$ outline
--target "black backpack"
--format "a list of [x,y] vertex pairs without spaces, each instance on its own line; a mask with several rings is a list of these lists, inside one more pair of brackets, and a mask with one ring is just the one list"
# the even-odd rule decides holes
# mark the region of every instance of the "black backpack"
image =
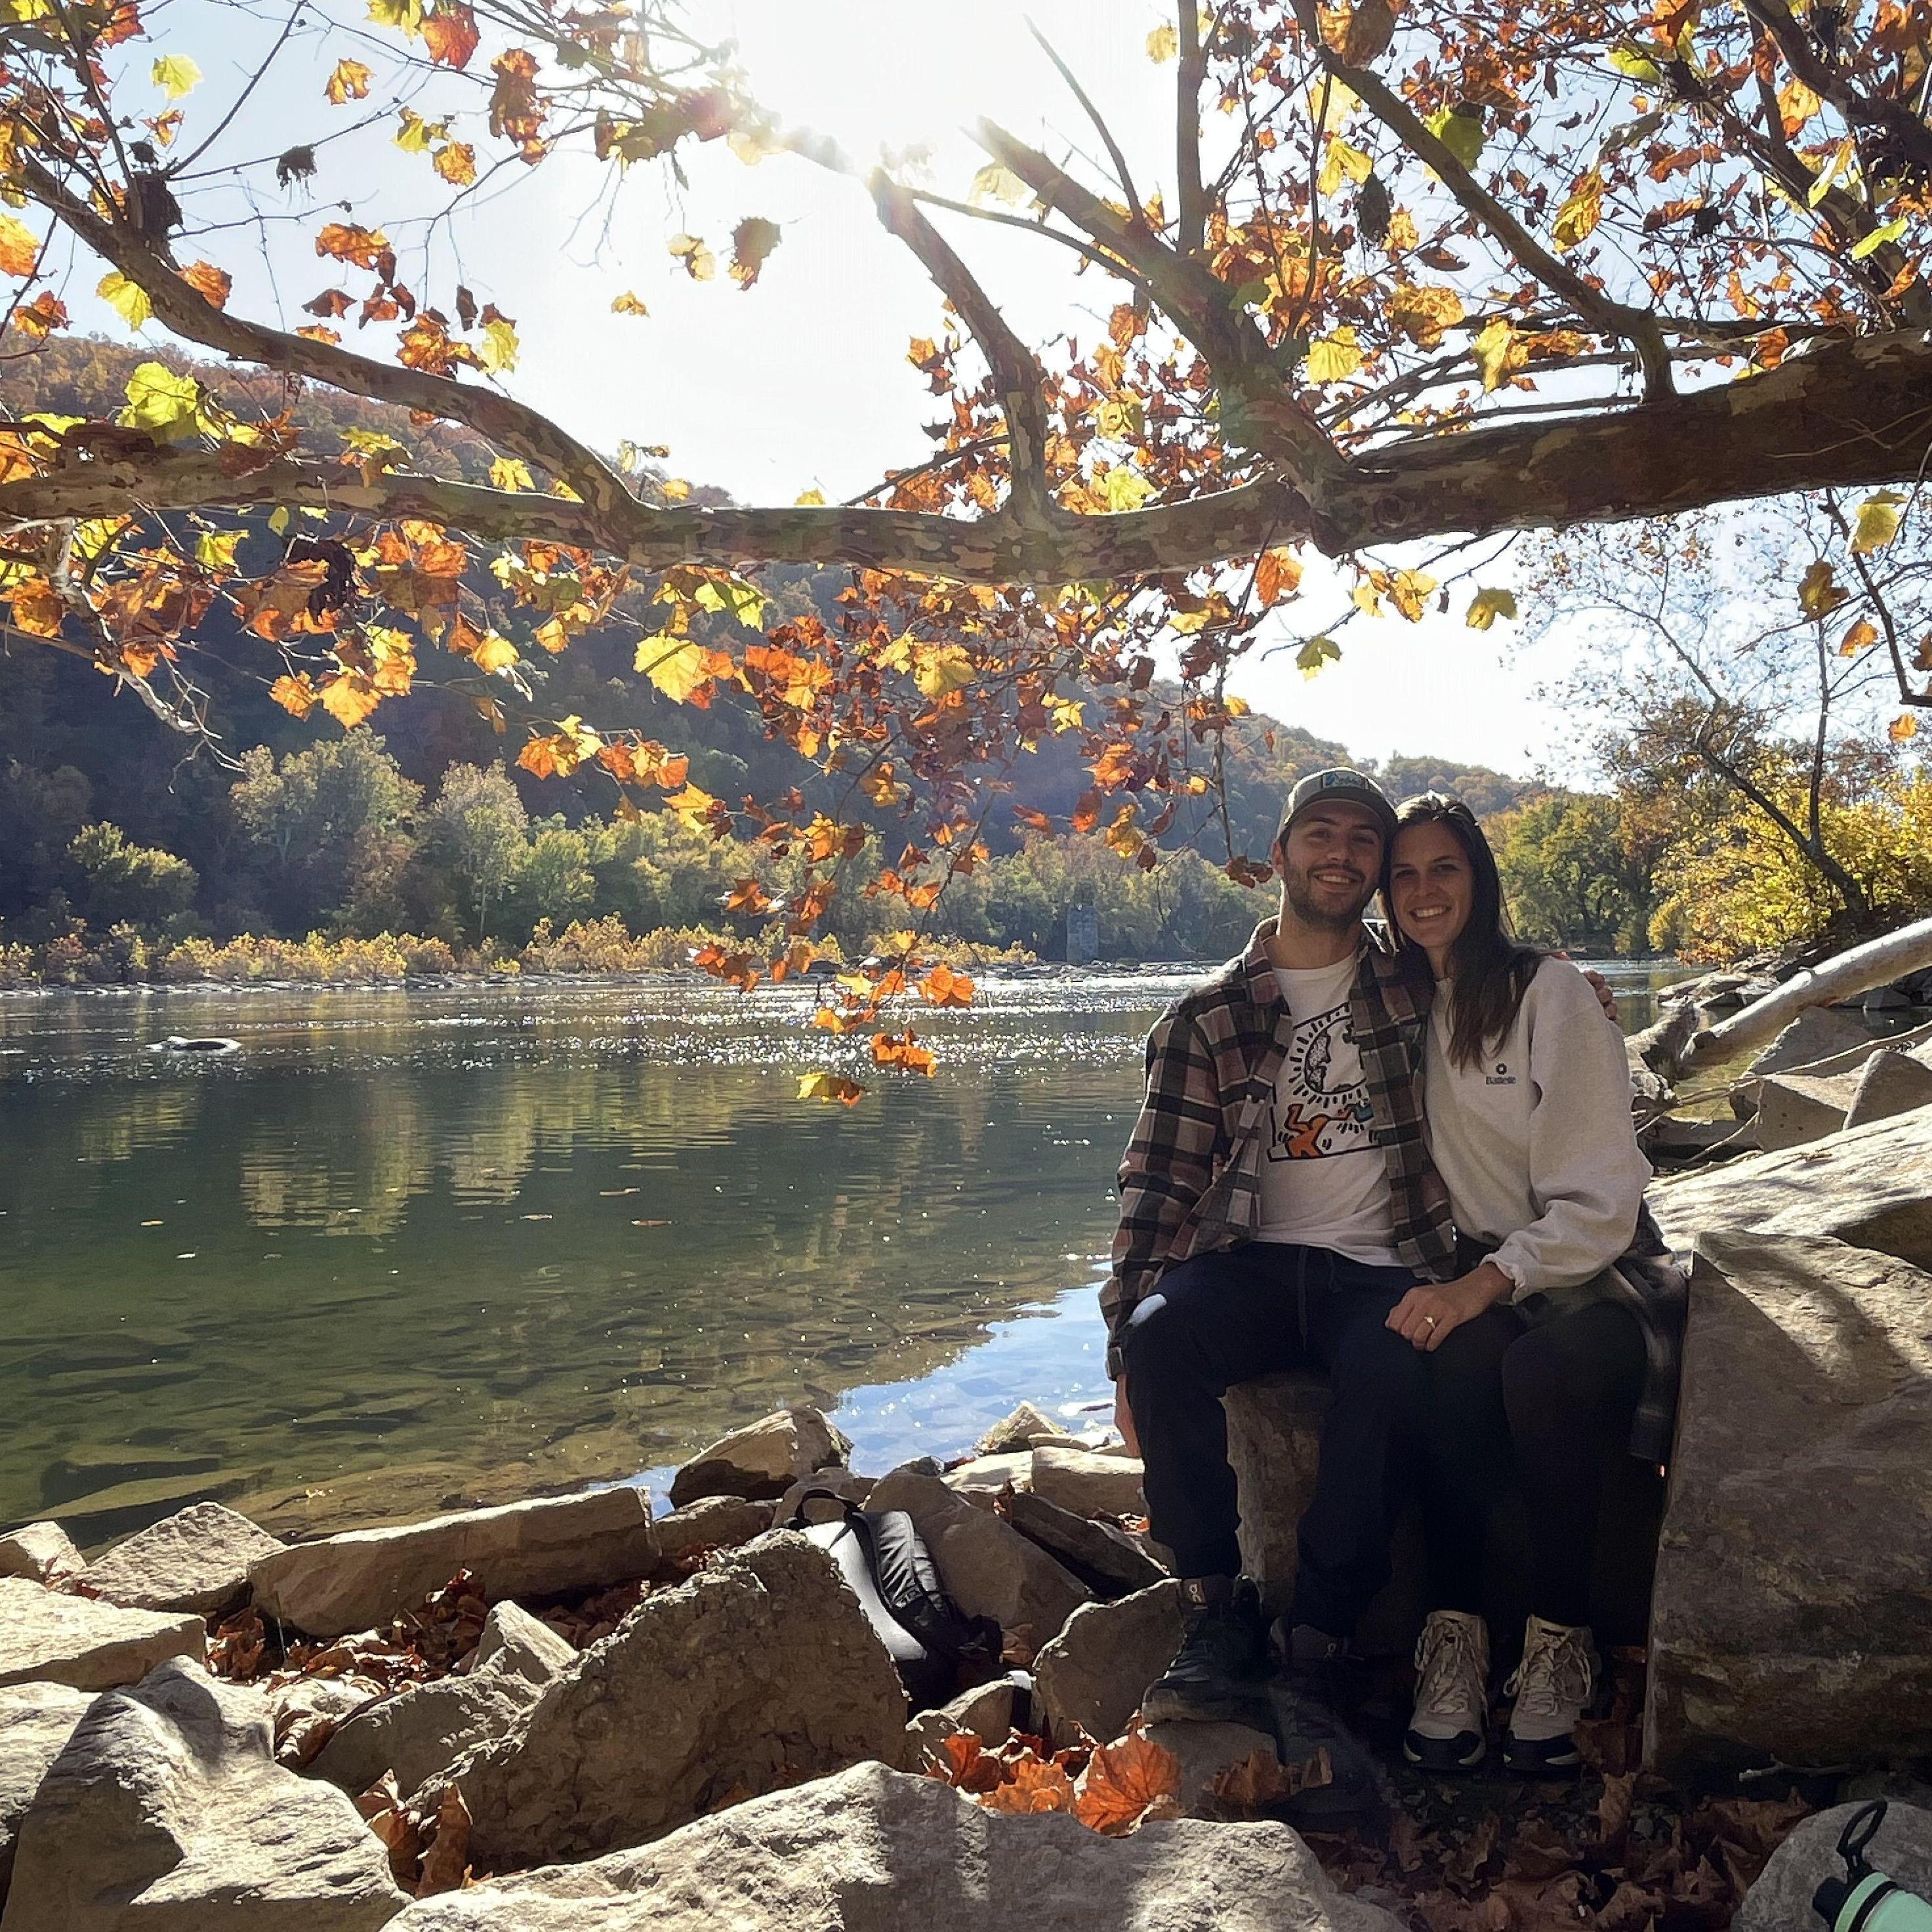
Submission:
[[[1001,1628],[991,1618],[966,1616],[944,1592],[928,1550],[908,1514],[901,1510],[867,1511],[826,1487],[806,1490],[787,1528],[801,1532],[832,1557],[897,1666],[914,1711],[932,1708],[998,1673],[1003,1643]],[[841,1519],[820,1523],[807,1522],[805,1506],[820,1496],[837,1501],[844,1513]]]

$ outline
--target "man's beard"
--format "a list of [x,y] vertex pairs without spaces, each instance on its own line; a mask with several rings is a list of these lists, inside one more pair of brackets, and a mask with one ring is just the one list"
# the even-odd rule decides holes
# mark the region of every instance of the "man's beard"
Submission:
[[1289,865],[1285,866],[1283,890],[1287,907],[1303,925],[1316,928],[1342,932],[1358,924],[1377,887],[1373,880],[1364,880],[1359,898],[1341,910],[1334,910],[1316,900],[1308,874]]

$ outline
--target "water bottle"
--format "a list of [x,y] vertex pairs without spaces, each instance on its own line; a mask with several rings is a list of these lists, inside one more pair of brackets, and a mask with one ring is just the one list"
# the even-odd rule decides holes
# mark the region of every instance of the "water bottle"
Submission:
[[1846,1864],[1845,1877],[1826,1879],[1814,1894],[1814,1908],[1829,1932],[1932,1932],[1932,1904],[1899,1886],[1894,1880],[1872,1869],[1864,1855],[1880,1826],[1888,1809],[1886,1801],[1879,1798],[1859,1809],[1846,1822],[1836,1849]]

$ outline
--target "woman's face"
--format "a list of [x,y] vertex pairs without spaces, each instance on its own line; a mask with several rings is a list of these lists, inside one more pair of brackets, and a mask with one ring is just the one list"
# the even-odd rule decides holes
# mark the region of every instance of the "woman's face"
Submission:
[[1399,830],[1394,844],[1391,867],[1391,913],[1402,934],[1436,958],[1445,952],[1464,929],[1473,906],[1474,884],[1472,870],[1460,841],[1444,824],[1426,821]]

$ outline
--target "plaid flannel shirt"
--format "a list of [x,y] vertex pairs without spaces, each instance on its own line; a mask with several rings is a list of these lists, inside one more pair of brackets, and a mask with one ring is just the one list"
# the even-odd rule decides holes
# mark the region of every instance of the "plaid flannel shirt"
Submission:
[[[1261,1222],[1262,1168],[1270,1102],[1294,1024],[1264,949],[1276,922],[1258,926],[1246,952],[1182,997],[1158,1020],[1146,1043],[1147,1093],[1118,1174],[1121,1217],[1101,1305],[1109,1330],[1108,1374],[1120,1373],[1119,1336],[1134,1306],[1153,1290],[1163,1270],[1193,1256],[1251,1237]],[[1370,1140],[1384,1151],[1392,1197],[1394,1247],[1403,1263],[1425,1274],[1447,1279],[1454,1270],[1454,1240],[1446,1192],[1426,1153],[1421,1110],[1420,1070],[1432,986],[1406,979],[1393,956],[1365,934],[1351,998],[1352,1029],[1363,1061],[1372,1114]]]

